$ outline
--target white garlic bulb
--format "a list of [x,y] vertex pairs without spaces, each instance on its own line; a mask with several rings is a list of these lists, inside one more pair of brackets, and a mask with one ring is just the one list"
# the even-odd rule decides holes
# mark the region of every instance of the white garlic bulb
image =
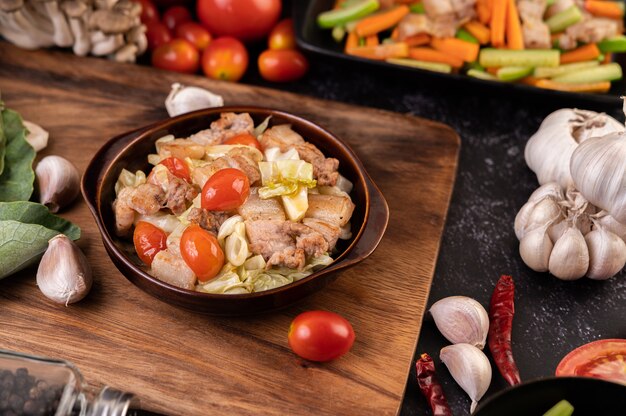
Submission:
[[224,101],[222,97],[207,90],[202,88],[190,86],[185,86],[178,83],[173,83],[171,90],[165,101],[165,106],[168,114],[172,117],[189,112],[207,108],[220,107],[224,106]]
[[547,232],[550,222],[542,227],[536,228],[524,235],[520,242],[519,251],[522,258],[525,264],[535,271],[540,272],[548,272],[550,255],[553,248],[553,244]]
[[479,349],[469,344],[455,344],[443,348],[440,352],[440,359],[446,366],[454,379],[459,385],[468,395],[472,401],[469,413],[473,413],[479,400],[483,397],[490,385],[492,377],[492,371],[490,363],[485,354]]
[[56,213],[62,208],[70,204],[78,195],[80,191],[80,175],[76,167],[66,159],[62,157],[53,155],[44,157],[37,165],[35,172],[38,183],[41,204],[45,205],[49,208],[51,212]]
[[586,275],[590,278],[596,280],[605,280],[617,274],[626,264],[626,244],[620,237],[600,226],[589,233],[584,237],[589,250],[589,268]]
[[578,228],[571,226],[565,232],[556,242],[550,254],[548,269],[550,273],[562,280],[575,280],[583,277],[586,273],[589,267],[589,252],[584,237]]
[[484,349],[489,328],[489,318],[487,313],[483,306],[474,299],[464,296],[450,296],[442,299],[434,303],[430,309],[430,311],[437,327],[444,337],[453,344],[462,343],[470,344],[480,349]]

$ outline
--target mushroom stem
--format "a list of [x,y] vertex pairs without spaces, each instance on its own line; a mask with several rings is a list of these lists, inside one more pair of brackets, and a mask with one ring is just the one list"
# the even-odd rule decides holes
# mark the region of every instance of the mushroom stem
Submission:
[[54,27],[54,34],[53,38],[56,45],[60,47],[68,47],[73,45],[74,39],[67,20],[64,14],[62,13],[56,0],[44,0],[44,7]]
[[105,39],[99,42],[94,42],[92,46],[91,53],[96,56],[100,56],[107,55],[111,54],[124,45],[124,40],[123,35],[119,34],[114,35],[105,35]]

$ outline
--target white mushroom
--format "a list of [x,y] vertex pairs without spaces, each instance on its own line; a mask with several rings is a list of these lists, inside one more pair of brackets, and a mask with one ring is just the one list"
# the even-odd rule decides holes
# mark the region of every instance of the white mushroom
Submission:
[[113,55],[113,59],[118,62],[135,63],[138,49],[137,45],[133,44],[127,44],[116,51]]
[[[104,38],[98,42],[94,42],[94,36],[92,36],[92,45],[91,54],[97,56],[110,55],[116,51],[124,45],[124,39],[123,35],[119,34],[113,35],[104,35]],[[100,34],[96,36],[100,39]]]
[[144,53],[147,49],[148,44],[146,34],[146,26],[142,24],[131,29],[125,36],[126,42],[137,46],[137,51],[136,55],[140,55]]
[[96,10],[90,15],[88,25],[91,30],[99,30],[107,34],[122,34],[133,28],[134,24],[134,18],[130,16],[110,10]]
[[82,0],[70,0],[62,3],[62,10],[66,13],[74,39],[73,51],[76,55],[83,56],[87,55],[91,48],[91,39],[87,27],[87,17],[88,7],[86,2]]
[[53,39],[56,46],[63,47],[68,47],[73,45],[74,39],[67,20],[65,16],[60,9],[59,4],[56,0],[32,0],[36,6],[38,2],[43,8],[44,12],[51,21],[54,28],[54,32]]
[[35,21],[34,18],[25,7],[24,0],[0,0],[0,33],[7,39],[18,46],[28,49],[35,49],[52,45],[53,41],[51,33],[45,31],[45,20]]

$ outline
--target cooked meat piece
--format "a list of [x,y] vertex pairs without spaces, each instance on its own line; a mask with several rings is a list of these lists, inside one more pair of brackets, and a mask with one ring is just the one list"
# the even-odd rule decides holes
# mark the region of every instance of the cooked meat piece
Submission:
[[220,227],[223,223],[229,216],[229,215],[223,212],[210,211],[202,208],[192,208],[189,212],[187,216],[187,220],[192,223],[198,224],[202,228],[217,235]]
[[245,149],[237,148],[232,150],[225,156],[220,157],[202,166],[196,167],[192,171],[191,175],[193,183],[202,188],[208,179],[219,170],[230,168],[240,169],[248,178],[250,186],[261,182],[261,176],[258,164],[253,157],[246,153]]
[[284,221],[286,218],[285,213],[281,204],[277,198],[261,199],[258,195],[258,188],[256,187],[251,188],[249,198],[238,208],[238,212],[246,221],[267,220],[277,220]]
[[171,157],[171,156],[183,159],[188,157],[192,159],[202,159],[205,154],[205,146],[196,143],[186,139],[175,139],[173,141],[157,144],[158,150],[158,154],[163,158]]
[[432,25],[430,19],[424,14],[420,14],[410,13],[401,20],[398,25],[398,40],[402,41],[409,37],[414,36],[421,33],[432,33]]
[[208,162],[202,166],[196,167],[193,169],[191,174],[192,182],[196,185],[201,189],[202,189],[207,181],[213,174],[222,169],[229,168],[231,167],[231,163],[229,159],[223,157],[215,160],[211,162]]
[[542,21],[538,20],[536,21],[528,21],[522,24],[522,29],[524,42],[524,46],[529,49],[547,49],[551,48],[551,40],[550,31],[547,25]]
[[199,192],[190,184],[184,180],[173,175],[171,175],[169,179],[169,185],[167,195],[166,207],[170,209],[175,215],[181,215],[187,208],[188,204],[190,204]]
[[424,7],[426,14],[431,18],[437,18],[446,15],[454,14],[454,9],[451,0],[423,0],[422,3]]
[[565,32],[559,39],[559,43],[560,47],[567,50],[575,48],[578,42],[587,43],[596,43],[609,38],[619,35],[623,30],[623,22],[614,19],[590,17],[588,14],[585,20],[567,28]]
[[308,142],[301,145],[295,146],[301,159],[313,165],[313,175],[320,186],[333,186],[336,184],[338,177],[338,173],[339,161],[334,158],[325,158],[321,151],[317,147]]
[[320,233],[303,224],[289,221],[285,221],[283,224],[283,230],[296,240],[296,248],[302,249],[307,257],[318,257],[329,251],[329,247],[328,243]]
[[256,162],[244,155],[236,155],[232,156],[230,161],[231,167],[241,170],[248,178],[250,185],[257,185],[261,183],[261,174],[258,166],[258,162]]
[[330,251],[335,247],[341,231],[340,227],[327,221],[322,220],[314,218],[304,218],[302,221],[303,224],[321,234],[328,244]]
[[181,257],[177,256],[167,249],[159,252],[155,256],[151,265],[151,274],[158,279],[166,283],[188,290],[194,290],[196,281],[196,277],[192,271]]
[[125,198],[122,194],[125,189],[129,189],[129,197],[126,202],[130,208],[143,215],[148,215],[153,214],[159,211],[166,199],[164,192],[159,187],[148,183],[144,183],[135,188],[125,188],[120,193],[120,197]]
[[290,247],[282,251],[274,253],[266,262],[267,268],[269,268],[274,265],[279,266],[283,266],[288,268],[302,270],[306,263],[304,250],[292,247]]
[[517,4],[519,15],[523,23],[532,22],[543,21],[543,16],[546,9],[547,0],[519,0]]
[[460,23],[463,23],[468,21],[476,16],[475,8],[476,0],[451,0],[453,10],[456,16]]
[[344,226],[350,219],[355,206],[354,205],[349,197],[329,195],[313,194],[309,194],[308,197],[309,207],[305,215],[306,218],[314,218],[324,220],[340,227]]
[[259,220],[255,221],[245,221],[246,227],[246,231],[250,245],[251,251],[255,254],[261,254],[267,260],[274,254],[289,248],[295,248],[295,242],[291,236],[283,230],[283,223],[286,221],[272,220]]
[[475,17],[475,0],[424,0],[423,2],[426,13],[431,22],[431,28],[429,33],[437,37],[454,37],[456,33],[457,28],[474,17]]
[[134,222],[136,212],[128,206],[128,201],[132,192],[132,188],[123,188],[119,193],[118,197],[113,203],[113,207],[116,223],[116,235],[121,236],[127,235],[130,231]]
[[545,17],[548,18],[565,10],[569,8],[574,5],[575,5],[575,1],[573,0],[556,0],[552,6],[548,7],[545,13]]
[[450,37],[454,37],[456,33],[458,25],[460,26],[454,15],[448,15],[433,19],[432,20],[431,31],[431,35],[435,37],[443,38]]
[[211,123],[210,129],[203,130],[190,136],[189,139],[197,143],[204,145],[213,145],[222,143],[226,140],[236,135],[243,133],[252,133],[254,129],[254,123],[251,117],[248,113],[243,113],[239,114],[233,113],[222,113],[219,119]]
[[279,147],[282,153],[297,145],[306,142],[301,135],[292,130],[290,124],[281,125],[275,126],[266,130],[259,139],[259,141],[264,149],[275,147]]

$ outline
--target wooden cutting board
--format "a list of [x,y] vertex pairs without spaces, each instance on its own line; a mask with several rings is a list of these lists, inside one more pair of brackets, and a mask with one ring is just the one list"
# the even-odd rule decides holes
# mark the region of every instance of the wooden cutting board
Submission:
[[[104,251],[98,231],[85,203],[81,200],[61,214],[81,226],[84,234],[79,244],[94,267],[95,284],[88,298],[68,308],[50,303],[35,286],[35,267],[0,281],[0,348],[66,359],[76,364],[88,383],[98,387],[106,385],[138,394],[144,409],[174,415],[392,415],[398,413],[429,292],[456,171],[460,141],[456,133],[444,125],[411,116],[331,102],[263,88],[212,81],[200,76],[187,76],[134,65],[118,64],[101,59],[79,58],[64,52],[25,52],[0,41],[0,90],[6,105],[50,131],[50,143],[42,155],[57,154],[70,159],[82,172],[95,151],[112,136],[167,117],[163,103],[173,82],[202,86],[222,95],[228,105],[260,105],[289,111],[323,125],[350,144],[386,197],[391,213],[387,232],[377,251],[367,260],[342,274],[333,284],[295,306],[270,314],[240,318],[219,318],[198,315],[163,303],[133,286],[119,273]],[[353,349],[341,359],[323,365],[297,359],[287,345],[287,333],[291,320],[300,312],[317,309],[332,310],[350,320],[357,335]]]

